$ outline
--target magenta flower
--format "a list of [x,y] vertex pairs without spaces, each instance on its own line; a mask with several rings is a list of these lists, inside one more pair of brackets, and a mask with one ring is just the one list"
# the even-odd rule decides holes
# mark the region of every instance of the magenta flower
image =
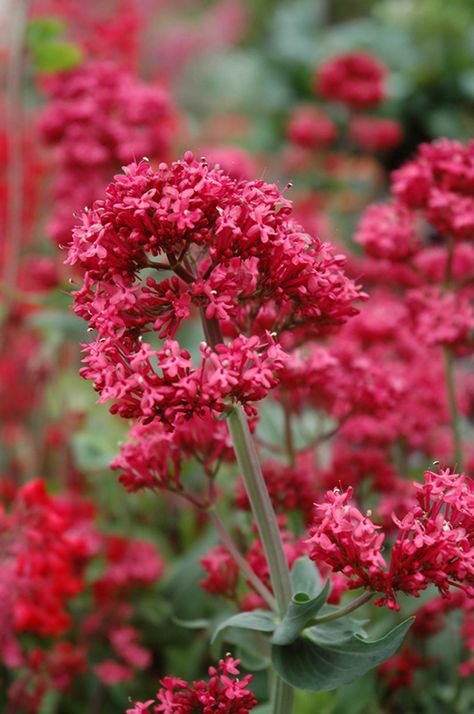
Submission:
[[351,487],[344,493],[333,491],[326,493],[326,501],[316,506],[313,524],[310,530],[311,558],[325,562],[348,577],[352,588],[363,587],[383,594],[374,603],[398,610],[397,593],[402,592],[416,597],[431,584],[435,585],[443,597],[449,597],[450,586],[458,587],[471,596],[474,592],[474,483],[465,476],[442,471],[438,474],[428,471],[423,484],[415,483],[417,503],[401,518],[393,517],[398,533],[391,552],[390,566],[387,571],[382,551],[385,536],[370,519],[348,503],[352,493]]
[[[357,288],[342,272],[343,257],[334,254],[329,246],[308,235],[290,219],[291,205],[275,186],[259,181],[240,181],[195,160],[190,153],[170,166],[161,163],[155,172],[146,161],[131,165],[108,188],[106,197],[83,214],[82,224],[75,229],[67,261],[85,270],[83,287],[75,293],[75,310],[97,333],[97,339],[87,346],[82,375],[93,381],[102,401],[113,400],[111,411],[146,422],[157,418],[170,429],[195,415],[205,418],[224,412],[232,401],[243,403],[249,416],[255,413],[253,403],[264,398],[276,384],[286,356],[274,335],[292,330],[296,340],[327,332],[356,312],[352,302],[360,295]],[[208,344],[201,345],[201,365],[193,366],[189,353],[173,338],[179,327],[194,311],[202,314]],[[175,274],[158,283],[153,277],[141,275],[143,270],[171,271]],[[148,332],[166,340],[161,348],[155,349],[142,339]],[[232,339],[224,343],[223,334]]]

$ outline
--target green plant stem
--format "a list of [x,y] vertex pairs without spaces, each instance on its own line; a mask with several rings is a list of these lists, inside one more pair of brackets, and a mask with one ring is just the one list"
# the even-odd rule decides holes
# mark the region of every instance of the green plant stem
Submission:
[[253,440],[250,433],[246,416],[241,405],[237,404],[231,408],[228,418],[228,424],[238,462],[240,467],[253,513],[266,556],[270,573],[270,578],[280,612],[285,612],[292,595],[289,573],[276,518],[263,476]]
[[443,348],[443,352],[445,368],[445,377],[450,415],[451,427],[453,438],[453,450],[454,466],[458,471],[462,471],[463,465],[461,430],[461,421],[457,402],[456,393],[454,371],[454,358],[452,348],[446,345]]
[[[234,404],[229,411],[227,421],[235,452],[251,507],[262,543],[269,570],[271,583],[276,601],[277,609],[281,614],[286,611],[292,595],[290,576],[276,517],[267,489],[254,443],[249,429],[246,415],[241,404]],[[272,714],[291,714],[293,707],[293,689],[276,675],[276,681],[272,705]],[[213,349],[223,340],[217,318],[207,319],[203,306],[200,311],[202,324],[207,343]]]
[[369,601],[374,597],[375,593],[366,591],[364,593],[347,605],[334,612],[314,618],[308,623],[307,627],[311,627],[336,620],[349,614]]
[[280,714],[289,714],[293,711],[294,697],[294,689],[285,682],[277,675],[275,678],[272,700],[273,708],[274,713],[278,712]]
[[208,512],[210,520],[215,528],[223,545],[228,551],[249,583],[264,600],[271,610],[278,612],[277,602],[270,591],[258,577],[251,567],[239,551],[221,519],[215,510],[212,507]]
[[[287,563],[275,514],[266,486],[253,440],[250,433],[246,416],[241,405],[237,403],[230,411],[228,418],[228,424],[238,462],[266,557],[270,573],[270,577],[278,608],[283,614],[286,610],[292,594],[291,583]],[[294,692],[292,687],[276,676],[272,702],[272,714],[291,714],[293,707]]]

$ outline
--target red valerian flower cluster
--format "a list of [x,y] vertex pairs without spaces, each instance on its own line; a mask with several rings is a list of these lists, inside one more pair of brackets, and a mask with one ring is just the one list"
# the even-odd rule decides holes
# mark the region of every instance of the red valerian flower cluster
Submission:
[[385,77],[386,71],[384,66],[373,56],[365,52],[352,52],[346,54],[342,54],[328,60],[318,67],[315,85],[316,92],[326,99],[341,102],[349,108],[357,110],[364,109],[375,106],[380,103],[386,98]]
[[62,72],[47,79],[44,86],[51,99],[41,119],[40,128],[43,139],[46,144],[56,147],[58,172],[53,189],[56,207],[49,225],[51,235],[60,245],[70,243],[70,232],[74,223],[73,214],[92,202],[97,194],[102,191],[114,173],[125,163],[145,154],[161,159],[167,158],[177,122],[176,114],[167,89],[157,85],[146,85],[112,62],[96,61],[67,72]]
[[[52,496],[47,493],[44,482],[38,479],[15,490],[14,484],[3,497],[9,508],[0,508],[0,662],[14,676],[8,689],[8,701],[14,709],[36,714],[48,689],[62,692],[95,661],[93,668],[97,676],[106,683],[130,680],[136,671],[149,667],[152,652],[140,643],[141,633],[130,623],[134,612],[133,596],[136,591],[154,585],[163,572],[164,564],[155,546],[147,541],[105,535],[96,529],[94,521],[95,508],[89,501],[79,498],[77,492],[66,492]],[[75,621],[73,606],[80,595],[84,606],[88,602],[91,609],[80,622]],[[90,584],[86,567],[103,561],[105,565]],[[101,643],[107,642],[108,657],[104,659]]]
[[394,261],[403,261],[411,257],[418,252],[422,244],[417,217],[411,210],[402,204],[373,204],[366,209],[358,226],[354,239],[361,245],[369,256]]
[[359,148],[370,153],[374,153],[388,151],[399,145],[402,139],[403,134],[401,126],[396,120],[362,115],[352,117],[348,128],[350,137]]
[[290,141],[297,145],[307,149],[320,149],[329,146],[336,140],[337,132],[336,127],[331,118],[318,108],[309,105],[307,106],[298,106],[293,112],[289,120],[287,128],[287,136]]
[[[356,312],[353,303],[360,291],[340,270],[345,258],[334,254],[329,245],[307,235],[290,219],[291,205],[275,186],[261,181],[239,181],[195,158],[188,151],[183,160],[153,169],[146,161],[131,165],[108,188],[105,200],[97,201],[74,232],[67,262],[85,269],[84,286],[75,293],[75,311],[97,331],[97,339],[87,347],[83,376],[93,380],[102,401],[113,399],[113,412],[147,421],[157,418],[171,429],[194,415],[205,417],[224,411],[232,399],[243,403],[249,416],[254,413],[253,403],[263,398],[275,386],[286,355],[267,328],[281,333],[291,331],[300,339],[330,331]],[[201,345],[201,365],[193,368],[190,356],[173,337],[194,308],[202,314],[208,344]],[[154,349],[141,338],[150,332],[165,340],[162,348]],[[140,273],[144,271],[173,271],[174,275],[159,282]],[[224,343],[222,332],[231,339]]]
[[430,144],[422,144],[415,159],[393,172],[393,182],[392,193],[395,198],[413,210],[422,210],[427,219],[441,235],[452,236],[457,239],[470,240],[474,238],[474,141],[465,145],[458,141],[442,138]]
[[121,446],[121,452],[111,465],[113,469],[122,471],[119,480],[129,492],[145,489],[161,489],[186,494],[181,478],[181,471],[184,464],[193,458],[201,464],[207,477],[213,479],[216,475],[222,461],[233,461],[235,457],[225,421],[217,421],[209,417],[192,416],[189,420],[176,426],[172,432],[165,428],[161,422],[154,420],[148,424],[137,424],[133,428],[126,443]]
[[[41,635],[57,635],[65,631],[71,622],[66,608],[67,602],[84,588],[83,571],[90,554],[89,550],[95,543],[84,537],[80,530],[77,514],[71,513],[60,502],[49,497],[42,481],[36,480],[22,487],[17,493],[13,510],[8,514],[2,511],[0,515],[2,566],[11,572],[9,588],[12,610],[6,621],[2,623],[2,632],[7,625],[17,632],[27,631]],[[82,516],[86,521],[91,518],[89,513]]]
[[[420,219],[431,225],[439,236],[464,241],[474,239],[474,142],[464,145],[456,140],[440,139],[430,144],[422,144],[415,158],[392,173],[392,194],[395,199],[393,203],[369,207],[365,213],[355,239],[365,247],[369,255],[380,258],[405,259],[419,252],[428,241],[430,236]],[[401,250],[394,255],[388,244],[397,245],[401,239]],[[374,237],[377,230],[381,235],[379,247]],[[415,236],[406,240],[410,232]],[[403,226],[403,237],[400,232]]]
[[[397,282],[395,263],[400,263],[398,282],[410,288],[405,297],[405,303],[418,332],[424,343],[430,345],[441,344],[472,349],[472,330],[474,326],[474,315],[470,301],[472,297],[472,278],[474,211],[473,185],[469,185],[469,174],[474,172],[474,158],[473,143],[466,146],[447,140],[441,140],[431,145],[422,145],[417,158],[394,173],[393,193],[396,199],[392,203],[369,207],[363,217],[356,235],[356,240],[363,245],[368,255],[378,260],[376,269],[380,270],[380,260],[384,260],[388,275]],[[442,213],[432,208],[441,206],[441,195],[447,206],[458,206],[453,214]]]
[[252,679],[251,674],[239,679],[239,660],[228,655],[223,659],[219,660],[218,667],[209,667],[209,681],[196,681],[191,684],[181,679],[169,676],[161,680],[161,688],[157,691],[156,700],[151,699],[145,702],[135,702],[132,708],[127,709],[126,714],[248,714],[257,704],[255,697],[248,687]]
[[399,530],[391,551],[390,565],[387,571],[382,549],[385,536],[368,516],[363,516],[357,508],[349,504],[352,488],[343,493],[335,491],[326,493],[326,501],[316,505],[313,524],[310,530],[311,558],[328,563],[335,571],[340,571],[349,578],[351,588],[363,587],[383,594],[375,603],[399,610],[396,598],[397,591],[416,596],[431,583],[438,588],[443,597],[449,597],[449,586],[459,587],[472,597],[474,593],[474,483],[463,475],[452,474],[447,470],[437,474],[427,471],[422,485],[415,482],[416,502],[403,518],[392,517]]

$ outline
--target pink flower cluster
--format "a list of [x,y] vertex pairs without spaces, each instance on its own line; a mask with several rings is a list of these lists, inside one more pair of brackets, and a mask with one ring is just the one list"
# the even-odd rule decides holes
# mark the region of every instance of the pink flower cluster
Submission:
[[307,106],[303,105],[295,109],[290,117],[287,129],[287,137],[293,143],[304,148],[314,150],[324,148],[332,144],[336,140],[337,132],[335,124],[330,117],[321,110],[310,105]]
[[[155,546],[148,542],[104,535],[94,524],[95,510],[91,503],[78,497],[77,491],[52,496],[47,493],[44,482],[38,479],[16,489],[12,486],[1,498],[9,507],[0,506],[0,661],[13,675],[8,691],[8,699],[12,707],[37,714],[46,690],[65,691],[75,678],[87,670],[95,659],[94,671],[103,682],[112,683],[131,679],[136,671],[148,667],[152,653],[140,643],[140,632],[130,623],[135,609],[130,601],[136,589],[150,588],[162,575],[164,564]],[[74,603],[80,594],[83,607],[90,608],[80,623],[75,621]],[[101,563],[101,572],[89,581],[87,567]],[[108,657],[104,658],[101,643],[107,642]]]
[[[453,238],[460,241],[474,239],[474,142],[464,145],[455,140],[440,139],[430,144],[422,144],[414,160],[407,163],[392,173],[392,191],[395,203],[370,206],[365,212],[356,235],[356,240],[363,245],[369,255],[390,260],[402,260],[411,257],[422,249],[429,236],[426,229],[423,233],[421,219],[431,225],[443,239]],[[378,231],[380,235],[379,242],[375,237]]]
[[[87,347],[83,376],[93,380],[102,400],[114,399],[112,410],[123,416],[150,420],[157,417],[170,428],[195,414],[203,416],[224,411],[232,399],[244,404],[249,414],[253,413],[252,403],[261,399],[275,386],[286,356],[267,328],[283,332],[292,329],[303,338],[330,330],[356,312],[352,304],[359,294],[358,289],[342,272],[343,257],[334,254],[329,246],[309,236],[290,220],[291,205],[274,186],[261,181],[239,181],[194,159],[188,152],[182,160],[153,169],[146,161],[131,165],[109,185],[105,199],[84,214],[82,224],[74,230],[68,261],[86,270],[83,287],[75,293],[75,310],[98,332],[96,341]],[[193,309],[201,312],[208,345],[201,346],[202,365],[193,368],[189,353],[174,340],[167,339],[161,349],[154,349],[141,338],[150,331],[162,338],[172,338]],[[175,275],[160,282],[140,274],[142,270],[174,271]],[[234,339],[224,344],[222,333]]]
[[118,479],[130,493],[145,488],[152,489],[163,489],[183,494],[187,493],[182,483],[181,472],[184,464],[193,459],[201,464],[207,477],[213,480],[222,461],[234,461],[234,453],[225,421],[217,421],[209,417],[202,417],[194,415],[184,423],[178,424],[171,433],[159,420],[154,420],[147,424],[139,424],[134,426],[126,443],[122,445],[120,454],[112,464],[112,468],[123,472]]
[[396,593],[401,592],[417,597],[430,584],[436,585],[443,597],[449,597],[449,586],[459,587],[471,596],[474,594],[474,483],[465,476],[453,474],[446,470],[437,474],[427,471],[422,485],[415,482],[416,502],[403,518],[393,517],[399,531],[392,548],[389,570],[382,555],[384,535],[368,516],[363,516],[357,508],[349,504],[352,488],[343,493],[334,491],[327,493],[325,502],[316,505],[313,524],[310,530],[311,559],[321,560],[349,578],[351,588],[363,587],[383,594],[375,603],[399,610]]
[[140,342],[137,351],[126,339],[121,343],[116,337],[102,338],[87,349],[86,366],[80,372],[84,378],[93,380],[95,389],[101,393],[100,401],[115,400],[110,411],[126,418],[142,419],[145,423],[156,418],[171,429],[194,415],[205,417],[224,412],[233,400],[241,402],[249,415],[256,413],[252,403],[265,397],[269,390],[278,383],[275,373],[284,364],[285,354],[269,334],[265,343],[256,336],[247,339],[241,335],[228,344],[218,344],[215,351],[203,343],[201,347],[202,361],[199,367],[193,368],[189,351],[180,349],[179,343],[173,340],[166,340],[160,350],[152,350],[149,344]]
[[375,153],[388,151],[399,145],[403,136],[401,125],[396,120],[362,115],[352,117],[349,126],[349,134],[352,140],[361,149],[369,153]]
[[386,97],[385,78],[386,71],[384,66],[373,56],[365,52],[351,52],[346,54],[342,54],[328,60],[319,66],[316,77],[315,86],[316,92],[326,99],[342,103],[351,109],[359,110],[375,106],[382,102]]
[[440,235],[446,237],[453,237],[460,240],[472,240],[474,236],[474,141],[465,145],[458,141],[442,138],[430,144],[421,144],[415,159],[393,172],[393,182],[392,193],[395,198],[413,210],[421,210]]
[[421,146],[415,159],[394,172],[392,176],[392,193],[395,199],[390,203],[369,206],[364,213],[356,231],[355,240],[362,245],[369,259],[361,268],[371,281],[371,262],[373,259],[373,275],[384,266],[386,278],[395,284],[408,289],[404,296],[404,301],[413,330],[426,346],[443,345],[471,351],[474,322],[472,303],[472,279],[474,223],[474,142],[464,145],[456,141],[441,139],[431,144]]
[[57,74],[45,80],[45,89],[50,99],[41,119],[40,128],[44,143],[56,147],[58,171],[53,188],[53,195],[57,206],[50,221],[49,229],[52,236],[59,244],[69,244],[71,228],[74,224],[73,214],[91,203],[102,190],[120,166],[144,155],[161,159],[167,157],[178,120],[168,92],[163,86],[144,84],[113,62],[98,61],[85,64],[74,70]]
[[[258,593],[252,589],[240,593],[241,574],[232,556],[225,547],[218,545],[209,550],[200,562],[207,576],[200,582],[200,586],[209,593],[218,594],[234,601],[239,601],[240,607],[244,610],[251,610],[268,606]],[[270,574],[261,540],[254,537],[244,556],[253,571],[271,592]],[[280,531],[283,547],[290,570],[295,560],[305,554],[307,549],[304,541],[295,537],[291,532],[283,527],[285,520],[282,516]]]
[[161,686],[156,695],[156,700],[151,699],[145,702],[135,702],[132,708],[127,709],[127,714],[248,714],[257,704],[255,697],[248,687],[252,679],[251,674],[239,679],[239,660],[228,655],[223,659],[219,660],[218,667],[209,667],[209,681],[196,681],[191,684],[179,678],[168,676],[161,680]]

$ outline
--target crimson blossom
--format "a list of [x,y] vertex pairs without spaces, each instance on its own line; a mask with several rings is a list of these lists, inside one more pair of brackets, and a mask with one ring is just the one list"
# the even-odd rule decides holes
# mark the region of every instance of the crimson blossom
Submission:
[[223,659],[219,660],[218,667],[209,667],[209,681],[196,681],[191,684],[175,677],[167,676],[161,682],[161,687],[156,694],[156,701],[152,699],[145,702],[135,702],[132,708],[128,709],[126,714],[191,714],[199,712],[203,714],[248,714],[257,704],[255,697],[247,687],[253,677],[249,674],[240,679],[238,666],[241,661],[228,655]]
[[337,490],[327,492],[325,502],[316,505],[313,524],[310,530],[311,558],[325,562],[348,577],[352,588],[362,587],[383,594],[374,603],[398,610],[397,592],[402,592],[416,597],[431,584],[435,585],[443,597],[450,597],[449,586],[458,587],[470,596],[474,596],[474,482],[466,476],[451,473],[447,470],[437,473],[426,471],[423,484],[415,483],[416,502],[403,518],[392,517],[399,530],[392,548],[389,569],[381,552],[385,536],[380,527],[348,502],[353,492],[351,488],[342,493]]
[[385,81],[386,69],[380,61],[367,52],[350,52],[329,59],[318,67],[315,84],[315,91],[326,99],[343,103],[350,109],[357,110],[364,109],[378,105],[386,98],[386,92]]
[[93,201],[96,194],[100,192],[120,166],[145,153],[159,159],[167,158],[177,123],[177,115],[166,87],[155,84],[145,84],[114,62],[95,61],[66,72],[61,72],[47,78],[43,84],[50,100],[41,117],[40,130],[44,143],[55,148],[58,170],[53,187],[55,208],[49,223],[50,236],[59,244],[69,244],[74,212]]
[[[224,412],[233,399],[243,404],[249,416],[255,414],[254,402],[264,398],[275,385],[287,355],[275,337],[290,334],[293,342],[329,332],[356,312],[353,303],[360,294],[357,286],[341,271],[344,259],[327,244],[306,234],[291,218],[291,204],[273,184],[233,178],[187,152],[182,160],[169,165],[161,163],[155,172],[147,161],[129,165],[108,187],[105,198],[83,213],[82,222],[74,231],[67,262],[85,270],[83,286],[74,294],[74,309],[98,335],[87,348],[82,376],[93,380],[101,401],[113,400],[112,412],[146,422],[157,420],[171,430],[194,415],[204,418]],[[207,342],[201,345],[201,363],[195,368],[190,355],[175,338],[179,328],[195,312],[200,312]],[[157,337],[164,340],[162,347],[152,348],[151,341]],[[154,278],[162,271],[166,275],[159,282]],[[151,342],[142,341],[147,334]]]
[[320,149],[325,148],[335,142],[337,135],[337,130],[335,125],[331,118],[318,108],[311,106],[307,106],[303,105],[296,108],[292,113],[287,128],[287,136],[290,141],[304,148],[311,149]]

